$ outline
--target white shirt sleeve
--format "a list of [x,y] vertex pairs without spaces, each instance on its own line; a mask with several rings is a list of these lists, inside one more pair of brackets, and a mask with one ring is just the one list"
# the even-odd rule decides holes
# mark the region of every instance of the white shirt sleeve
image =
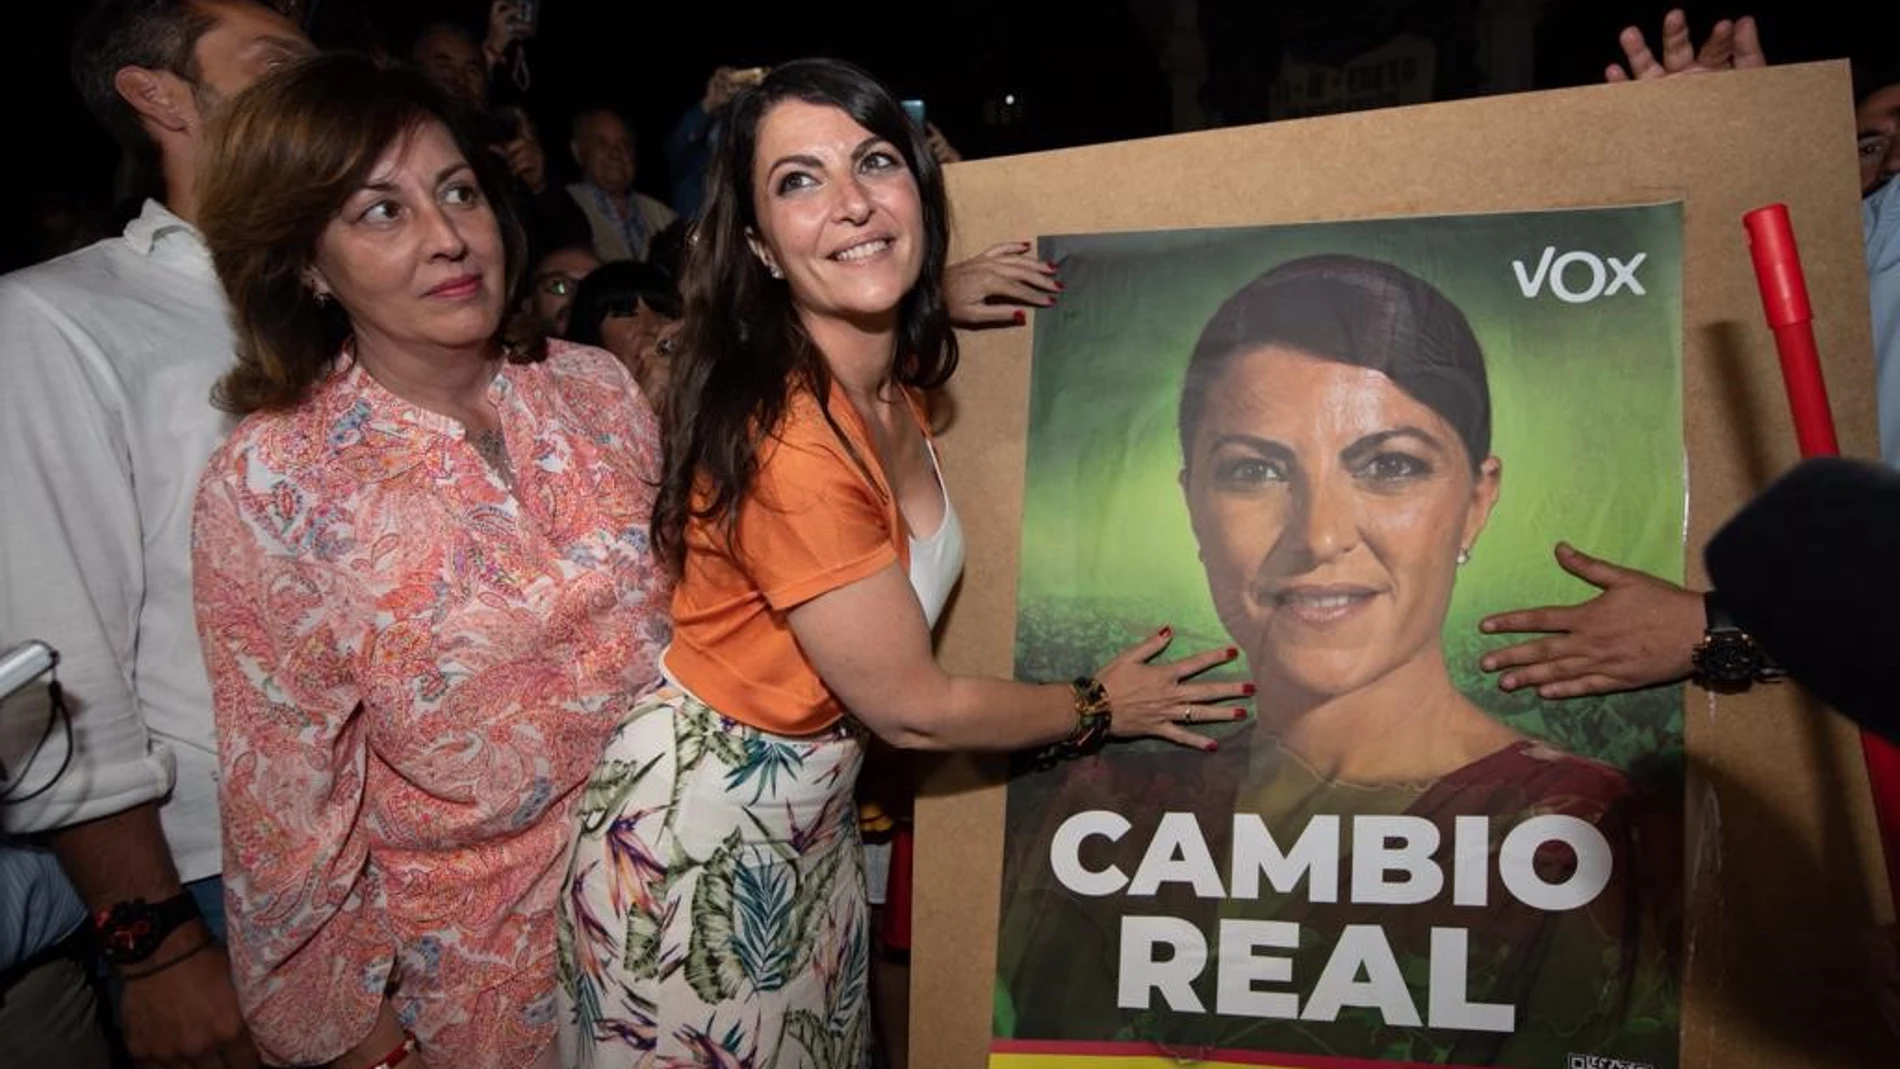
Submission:
[[[61,654],[57,673],[73,722],[71,763],[50,787],[23,804],[0,804],[0,828],[13,833],[40,831],[104,817],[168,795],[174,780],[173,755],[149,737],[135,697],[134,670],[138,619],[144,586],[141,526],[120,412],[125,399],[97,347],[54,304],[16,278],[0,279],[0,649],[33,637],[45,640]],[[9,777],[0,793],[31,795],[55,776],[68,754],[58,729],[35,756],[50,714],[45,688],[35,687],[0,706],[0,762]]]

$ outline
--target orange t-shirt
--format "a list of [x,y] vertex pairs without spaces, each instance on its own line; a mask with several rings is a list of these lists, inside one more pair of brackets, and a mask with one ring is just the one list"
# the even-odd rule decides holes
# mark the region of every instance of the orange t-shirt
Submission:
[[[894,562],[908,568],[908,535],[865,425],[851,402],[834,382],[828,411],[864,463],[855,462],[809,390],[796,389],[788,400],[780,428],[761,445],[756,479],[741,506],[732,550],[718,522],[690,518],[685,532],[686,564],[674,597],[674,637],[666,658],[666,669],[693,694],[730,718],[772,733],[797,736],[820,732],[845,714],[842,706],[807,660],[785,618],[798,605],[867,577]],[[906,390],[912,409],[928,436],[918,397]]]

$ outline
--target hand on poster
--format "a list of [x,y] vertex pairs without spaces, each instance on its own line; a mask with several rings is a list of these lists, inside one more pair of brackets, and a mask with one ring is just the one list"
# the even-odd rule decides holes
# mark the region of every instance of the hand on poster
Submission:
[[1484,656],[1479,664],[1486,673],[1509,669],[1498,682],[1508,692],[1531,686],[1544,699],[1570,698],[1634,689],[1686,679],[1693,671],[1692,654],[1705,628],[1706,615],[1701,595],[1654,576],[1599,560],[1560,542],[1555,554],[1562,569],[1604,591],[1581,605],[1544,607],[1489,615],[1479,625],[1485,633],[1544,633],[1549,636],[1502,648]]
[[1238,720],[1245,716],[1246,709],[1209,704],[1252,696],[1256,687],[1251,682],[1231,681],[1204,683],[1185,683],[1202,672],[1237,659],[1238,651],[1232,648],[1210,650],[1174,662],[1154,662],[1173,640],[1172,629],[1164,628],[1126,650],[1095,674],[1110,699],[1110,735],[1122,738],[1151,737],[1168,740],[1189,748],[1212,752],[1218,748],[1216,741],[1183,728],[1182,724],[1201,724]]
[[1757,25],[1752,17],[1718,21],[1699,51],[1694,45],[1684,12],[1677,8],[1665,15],[1661,41],[1663,54],[1660,62],[1650,50],[1642,31],[1636,26],[1626,27],[1618,37],[1628,65],[1611,64],[1605,71],[1606,81],[1613,83],[1654,79],[1677,75],[1763,67],[1767,65],[1759,40]]
[[977,255],[947,266],[943,284],[946,305],[952,322],[961,328],[1025,323],[1025,313],[1017,305],[1052,306],[1063,285],[1056,277],[1056,266],[1033,256],[1031,242],[1014,242],[995,245]]

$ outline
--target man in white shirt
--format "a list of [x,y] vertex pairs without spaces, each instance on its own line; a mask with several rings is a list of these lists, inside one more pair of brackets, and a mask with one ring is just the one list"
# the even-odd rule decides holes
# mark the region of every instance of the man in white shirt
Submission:
[[189,568],[190,519],[199,471],[230,425],[209,401],[213,384],[234,362],[226,304],[208,252],[192,224],[197,208],[195,172],[209,115],[227,98],[274,69],[314,51],[299,28],[267,6],[247,0],[105,0],[82,27],[73,52],[74,77],[88,104],[132,156],[156,167],[165,191],[116,237],[0,279],[0,647],[39,637],[56,647],[73,730],[70,760],[57,739],[21,770],[49,714],[41,692],[0,709],[0,751],[28,803],[0,808],[8,834],[44,834],[93,916],[118,981],[125,1044],[136,1062],[205,1068],[255,1066],[258,1059],[240,1016],[223,947],[216,745],[211,698],[194,625]]

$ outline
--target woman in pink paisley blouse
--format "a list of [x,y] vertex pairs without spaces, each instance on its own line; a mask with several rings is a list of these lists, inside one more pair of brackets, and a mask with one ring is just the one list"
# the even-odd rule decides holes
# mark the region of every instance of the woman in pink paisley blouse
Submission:
[[645,538],[659,465],[656,418],[619,361],[600,350],[505,335],[502,315],[523,273],[523,243],[491,154],[456,128],[448,103],[416,76],[337,54],[277,74],[231,102],[206,170],[201,225],[232,303],[240,354],[217,399],[244,419],[204,472],[194,522],[194,587],[219,730],[226,889],[234,976],[248,1024],[268,1062],[353,1069],[397,1063],[476,1069],[555,1065],[556,899],[574,806],[608,736],[636,697],[656,681],[656,655],[668,638],[670,583]]

